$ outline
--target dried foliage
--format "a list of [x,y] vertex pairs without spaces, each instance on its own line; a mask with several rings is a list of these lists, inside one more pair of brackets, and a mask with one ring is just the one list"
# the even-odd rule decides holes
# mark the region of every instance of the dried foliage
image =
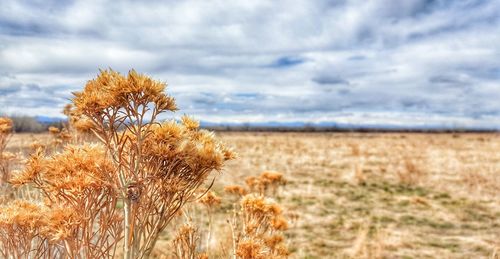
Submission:
[[229,194],[237,195],[242,196],[246,195],[248,192],[243,186],[239,185],[229,185],[224,187],[224,191],[228,193]]
[[213,210],[221,204],[221,198],[217,196],[214,192],[210,191],[206,193],[199,199],[199,202],[205,206],[207,211],[208,225],[206,241],[206,249],[208,253],[209,251],[211,246],[210,244],[212,235],[213,215]]
[[4,118],[0,117],[0,154],[4,152],[8,141],[12,133],[13,121],[8,118]]
[[42,149],[38,149],[30,158],[25,169],[10,180],[15,185],[30,184],[41,191],[45,200],[43,212],[44,220],[37,231],[42,234],[52,242],[64,247],[63,253],[73,258],[100,258],[113,256],[117,242],[121,239],[122,225],[122,219],[120,213],[116,210],[118,197],[116,191],[110,183],[116,170],[112,163],[106,158],[105,151],[102,146],[96,145],[73,146],[68,145],[63,152],[46,157]]
[[279,186],[287,184],[281,172],[266,171],[261,173],[259,177],[252,176],[248,177],[245,181],[247,185],[253,192],[257,192],[263,195],[269,194],[276,195],[278,190]]
[[173,243],[174,253],[175,257],[181,259],[192,259],[203,258],[203,254],[197,251],[198,244],[200,240],[200,235],[197,228],[190,222],[188,222],[181,226],[178,230],[172,242]]
[[[52,126],[49,130],[56,141],[51,153],[37,144],[24,169],[9,181],[16,186],[29,185],[42,192],[43,201],[36,204],[19,201],[6,205],[1,215],[2,219],[0,245],[3,255],[19,257],[113,258],[118,243],[123,244],[124,258],[143,258],[149,256],[161,232],[191,198],[214,170],[220,171],[226,161],[234,158],[233,153],[215,138],[214,133],[199,129],[199,123],[187,116],[182,117],[180,124],[175,121],[157,122],[157,116],[164,112],[177,110],[174,99],[164,93],[166,84],[132,71],[126,76],[111,70],[104,70],[94,79],[89,81],[82,92],[74,93],[73,105],[64,107],[70,123],[61,130]],[[101,144],[68,145],[79,141],[78,134],[92,132]],[[0,123],[0,147],[3,147],[11,128],[8,120],[2,119]],[[28,217],[25,225],[19,225],[18,220]],[[211,195],[207,202],[213,205],[216,199]],[[14,242],[10,237],[14,232],[18,241]],[[56,151],[65,145],[61,152]]]
[[0,211],[0,254],[2,258],[48,258],[48,255],[61,255],[59,250],[49,244],[49,240],[41,233],[44,225],[44,216],[45,208],[42,206],[24,201],[14,201],[9,204],[1,206]]
[[12,134],[13,124],[12,120],[8,118],[4,118],[0,117],[0,203],[10,195],[10,188],[6,184],[11,175],[12,168],[14,164],[17,160],[17,156],[10,152],[5,151],[7,144]]
[[240,202],[241,211],[240,212],[240,220],[239,224],[241,228],[238,232],[235,227],[239,221],[233,218],[233,228],[236,233],[234,234],[235,254],[238,258],[248,259],[265,258],[282,258],[287,257],[289,253],[284,242],[284,238],[281,233],[288,228],[288,224],[283,215],[281,207],[269,198],[254,194],[250,194],[243,197]]
[[198,129],[199,124],[187,116],[183,117],[181,124],[171,121],[159,124],[155,120],[160,113],[177,110],[174,99],[164,93],[166,84],[151,79],[132,70],[126,77],[114,71],[101,71],[101,73],[96,79],[89,81],[82,92],[75,93],[73,116],[92,122],[91,129],[104,145],[117,170],[111,182],[112,187],[117,190],[124,204],[124,221],[125,233],[124,250],[125,258],[141,258],[150,254],[159,235],[180,209],[192,196],[213,170],[220,170],[226,160],[233,159],[233,154],[215,139],[214,135],[207,131]]
[[284,241],[283,231],[288,230],[288,223],[283,214],[282,208],[272,199],[262,196],[270,190],[272,194],[276,194],[276,190],[280,185],[284,185],[286,181],[282,173],[268,171],[261,173],[258,177],[252,176],[245,180],[250,192],[242,186],[236,185],[227,186],[223,189],[228,193],[240,197],[239,203],[234,208],[233,217],[228,220],[232,231],[233,251],[233,258],[251,259],[266,258],[285,258],[290,254]]

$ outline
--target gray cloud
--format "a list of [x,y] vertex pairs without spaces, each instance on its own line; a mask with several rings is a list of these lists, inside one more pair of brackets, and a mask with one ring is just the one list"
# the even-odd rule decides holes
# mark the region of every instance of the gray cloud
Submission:
[[349,83],[350,82],[340,77],[333,75],[321,75],[323,76],[318,76],[313,78],[312,80],[317,83],[321,85],[348,85]]
[[238,1],[229,3],[225,1],[87,1],[22,1],[6,0],[0,2],[0,105],[6,111],[22,111],[30,114],[58,116],[61,108],[71,96],[70,92],[81,89],[87,80],[95,76],[99,68],[112,68],[124,73],[133,68],[169,83],[169,90],[178,100],[183,112],[214,120],[264,120],[268,117],[277,120],[335,120],[338,114],[347,114],[361,121],[370,114],[407,117],[445,116],[453,120],[461,116],[476,123],[483,119],[492,125],[500,126],[500,121],[491,118],[499,115],[500,47],[500,4],[496,1],[466,0],[462,1],[437,0],[313,1]]

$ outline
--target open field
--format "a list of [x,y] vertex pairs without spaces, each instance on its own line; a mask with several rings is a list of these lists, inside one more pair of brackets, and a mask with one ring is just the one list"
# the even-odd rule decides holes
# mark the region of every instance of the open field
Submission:
[[[222,204],[216,213],[215,236],[222,235],[229,230],[224,217],[229,202],[223,194],[223,186],[234,184],[244,184],[245,177],[267,170],[283,172],[288,182],[278,193],[276,198],[285,208],[291,223],[286,235],[293,258],[498,258],[500,253],[500,136],[495,134],[423,134],[321,133],[242,133],[230,132],[217,134],[238,153],[239,158],[230,162],[216,179],[213,190],[223,197]],[[13,136],[8,147],[9,151],[27,153],[28,146],[35,139],[49,139],[48,135],[30,135],[20,134]],[[163,243],[166,248],[167,241],[158,243],[160,253]],[[222,237],[216,242],[223,243]]]

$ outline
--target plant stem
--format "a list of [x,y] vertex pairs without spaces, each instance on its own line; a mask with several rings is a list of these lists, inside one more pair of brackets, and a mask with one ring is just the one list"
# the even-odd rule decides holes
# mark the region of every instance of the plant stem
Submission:
[[131,225],[132,221],[131,216],[131,204],[129,199],[128,198],[124,198],[124,238],[125,236],[124,245],[124,259],[132,259],[133,253],[131,241],[132,237],[131,236],[132,232]]

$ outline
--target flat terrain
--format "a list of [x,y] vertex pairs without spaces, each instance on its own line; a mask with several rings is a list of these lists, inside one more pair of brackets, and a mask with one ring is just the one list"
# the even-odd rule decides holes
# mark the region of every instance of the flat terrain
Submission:
[[[227,212],[225,203],[229,203],[222,190],[225,185],[242,184],[247,176],[257,175],[266,170],[283,172],[288,182],[278,193],[276,199],[284,206],[292,224],[286,235],[293,258],[500,258],[500,136],[495,134],[425,134],[321,133],[235,133],[217,134],[239,154],[239,158],[228,165],[222,173],[218,174],[213,190],[222,196],[223,202],[216,216],[214,239],[222,244],[228,229],[225,219]],[[33,139],[47,139],[48,135],[15,135],[8,146],[10,151],[25,151]],[[166,240],[158,243],[159,251],[168,245]]]

